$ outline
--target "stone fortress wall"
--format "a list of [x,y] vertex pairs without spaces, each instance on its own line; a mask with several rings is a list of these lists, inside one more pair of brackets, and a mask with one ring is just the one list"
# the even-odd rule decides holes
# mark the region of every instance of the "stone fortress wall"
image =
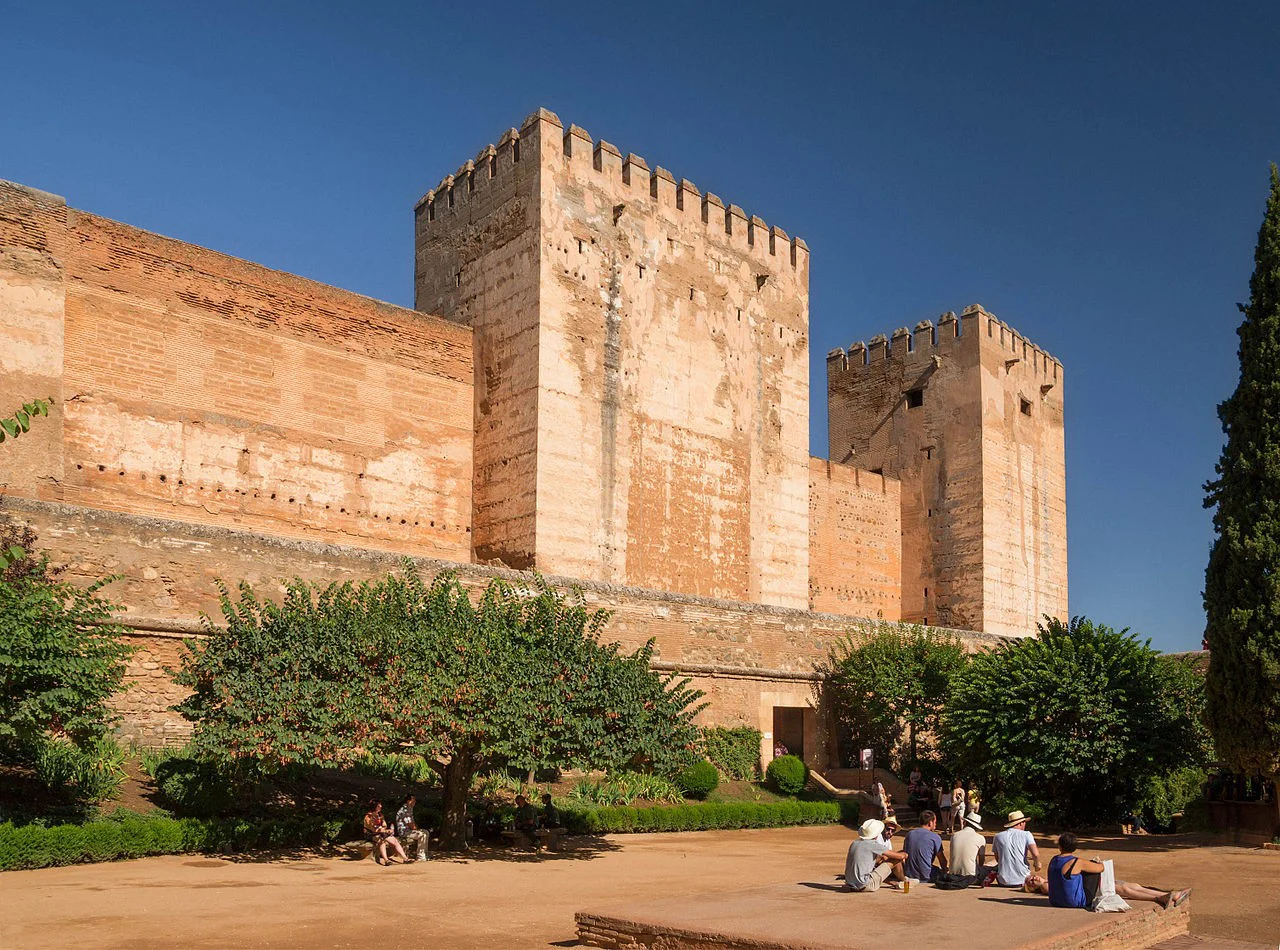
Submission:
[[[862,617],[962,626],[971,647],[1031,631],[1040,611],[1066,615],[1061,367],[980,310],[858,349],[828,358],[832,461],[808,456],[808,249],[803,242],[540,109],[437,186],[416,205],[415,311],[392,306],[74,210],[55,196],[0,182],[0,397],[10,403],[52,395],[54,414],[3,451],[4,517],[28,521],[76,579],[123,574],[111,590],[140,645],[121,704],[128,734],[159,742],[186,728],[167,708],[178,696],[165,671],[202,612],[216,613],[216,580],[248,579],[270,591],[286,576],[321,582],[374,577],[411,556],[426,573],[452,568],[473,586],[535,568],[616,612],[611,633],[633,647],[656,636],[658,668],[688,671],[713,702],[703,720],[772,728],[803,713],[803,755],[821,766],[830,749],[813,706],[816,661]],[[907,391],[924,390],[923,407],[906,407]]]

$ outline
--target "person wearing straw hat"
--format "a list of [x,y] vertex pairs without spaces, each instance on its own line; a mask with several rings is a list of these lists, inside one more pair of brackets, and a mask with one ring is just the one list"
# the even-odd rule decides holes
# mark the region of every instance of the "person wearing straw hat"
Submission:
[[1041,869],[1040,855],[1033,835],[1026,830],[1027,818],[1020,809],[1009,813],[1003,830],[994,837],[993,848],[997,863],[997,878],[1000,885],[1010,887],[1022,887],[1031,876],[1032,864],[1037,874]]
[[892,850],[890,844],[883,839],[884,823],[878,819],[869,819],[860,825],[858,838],[851,843],[847,855],[845,869],[845,886],[852,891],[876,891],[893,877],[889,885],[897,888],[897,882],[904,879],[902,864],[907,856],[904,852]]
[[982,832],[982,816],[974,811],[965,815],[963,828],[956,832],[950,840],[950,867],[953,874],[974,877],[983,871],[986,861],[986,842]]

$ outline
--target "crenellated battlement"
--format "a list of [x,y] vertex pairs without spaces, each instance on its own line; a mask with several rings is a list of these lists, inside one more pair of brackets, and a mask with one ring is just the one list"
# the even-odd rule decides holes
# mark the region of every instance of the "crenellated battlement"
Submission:
[[781,260],[795,267],[807,263],[810,248],[802,238],[788,236],[786,232],[710,192],[703,194],[692,181],[677,178],[663,166],[651,166],[637,153],[625,153],[605,139],[594,140],[588,131],[572,123],[566,128],[556,114],[542,107],[531,114],[518,129],[508,129],[495,145],[489,145],[420,198],[414,209],[420,221],[425,218],[428,229],[435,220],[457,213],[521,166],[521,143],[526,143],[525,163],[549,154],[546,144],[558,136],[560,148],[549,150],[560,155],[575,176],[603,178],[622,200],[632,199],[664,215],[700,222],[706,229],[708,238],[762,260]]
[[834,348],[827,353],[828,374],[856,371],[884,360],[926,359],[943,353],[964,341],[976,340],[979,345],[994,345],[1008,351],[1010,358],[1026,362],[1033,372],[1057,380],[1062,370],[1062,364],[1045,350],[1037,346],[979,304],[971,304],[959,316],[952,310],[940,315],[937,325],[930,320],[921,320],[911,329],[900,327],[888,337],[880,333],[867,342],[856,341],[847,348]]

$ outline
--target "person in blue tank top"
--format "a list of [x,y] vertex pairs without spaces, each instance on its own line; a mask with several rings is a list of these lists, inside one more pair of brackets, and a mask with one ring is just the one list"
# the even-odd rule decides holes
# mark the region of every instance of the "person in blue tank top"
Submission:
[[[1051,905],[1056,907],[1085,909],[1088,905],[1082,875],[1086,873],[1101,874],[1105,869],[1101,861],[1076,857],[1077,838],[1072,832],[1064,832],[1058,839],[1060,854],[1051,859],[1048,867],[1046,891]],[[1165,908],[1177,907],[1187,899],[1192,889],[1164,890],[1116,880],[1115,892],[1124,899],[1155,902]]]

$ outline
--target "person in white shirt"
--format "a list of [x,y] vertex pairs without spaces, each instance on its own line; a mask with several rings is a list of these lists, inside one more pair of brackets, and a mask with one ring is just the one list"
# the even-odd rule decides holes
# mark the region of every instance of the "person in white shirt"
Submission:
[[982,831],[982,816],[977,813],[970,813],[965,816],[965,827],[955,833],[950,840],[950,868],[952,874],[972,877],[986,872],[986,843]]
[[1009,814],[1003,830],[994,837],[993,848],[997,863],[997,877],[1000,885],[1010,887],[1022,887],[1031,876],[1032,866],[1037,873],[1041,870],[1040,855],[1033,835],[1026,830],[1027,818],[1021,810],[1015,810]]

